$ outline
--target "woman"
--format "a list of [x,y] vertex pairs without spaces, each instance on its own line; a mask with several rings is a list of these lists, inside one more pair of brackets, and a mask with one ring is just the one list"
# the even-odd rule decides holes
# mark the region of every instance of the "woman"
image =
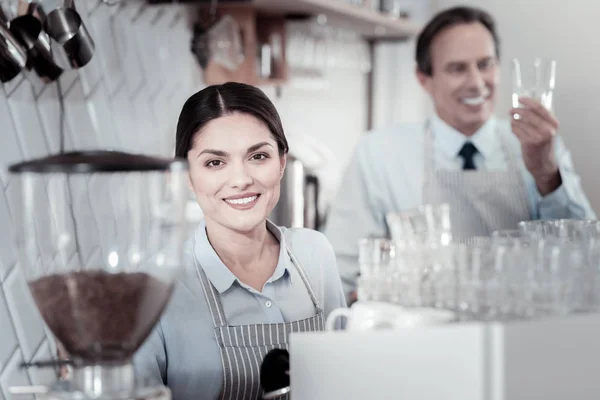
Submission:
[[333,309],[346,306],[333,250],[321,233],[306,229],[287,229],[273,225],[267,218],[279,199],[281,178],[285,169],[288,146],[279,116],[273,104],[259,89],[238,82],[208,87],[190,97],[184,105],[177,125],[176,156],[187,157],[190,165],[190,184],[205,217],[187,246],[189,258],[168,307],[151,335],[136,355],[135,363],[138,374],[159,377],[171,389],[173,400],[228,399],[259,399],[261,395],[259,372],[263,357],[271,348],[285,348],[290,332],[324,329],[324,320]]

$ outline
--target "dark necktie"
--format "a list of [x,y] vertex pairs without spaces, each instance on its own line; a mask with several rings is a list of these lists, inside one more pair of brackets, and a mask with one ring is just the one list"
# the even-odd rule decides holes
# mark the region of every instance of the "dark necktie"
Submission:
[[465,142],[465,143],[459,152],[458,155],[462,157],[464,161],[463,166],[463,170],[474,170],[476,169],[473,158],[478,151],[476,147],[470,142]]

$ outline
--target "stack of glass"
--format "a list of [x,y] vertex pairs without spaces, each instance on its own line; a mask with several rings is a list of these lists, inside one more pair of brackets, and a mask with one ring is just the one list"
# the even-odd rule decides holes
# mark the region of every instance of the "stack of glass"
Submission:
[[391,235],[391,239],[378,238],[362,239],[359,244],[359,253],[360,275],[358,287],[358,301],[386,301],[407,306],[418,307],[441,306],[442,296],[436,295],[435,278],[441,279],[446,270],[442,265],[443,258],[447,257],[452,241],[448,204],[438,206],[426,205],[416,209],[387,215],[387,220]]
[[359,257],[361,275],[359,282],[358,299],[362,301],[386,301],[406,307],[431,307],[452,310],[463,320],[507,320],[569,315],[575,313],[600,311],[600,221],[578,220],[522,221],[514,230],[496,231],[489,237],[452,238],[448,205],[425,205],[416,209],[386,215],[391,238],[361,239]]

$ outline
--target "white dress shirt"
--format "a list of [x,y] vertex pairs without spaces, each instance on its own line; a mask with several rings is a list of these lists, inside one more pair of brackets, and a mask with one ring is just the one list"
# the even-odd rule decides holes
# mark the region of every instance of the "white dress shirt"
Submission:
[[213,400],[218,398],[223,385],[223,368],[212,320],[195,264],[191,257],[195,256],[212,284],[219,293],[229,325],[265,324],[295,321],[314,316],[316,311],[305,284],[291,260],[285,248],[287,244],[307,274],[314,292],[322,307],[326,318],[334,309],[346,306],[333,250],[323,234],[313,230],[300,228],[288,229],[276,226],[267,220],[267,227],[280,242],[280,254],[274,273],[260,292],[239,281],[223,263],[209,242],[203,220],[195,233],[195,248],[191,239],[185,247],[186,260],[181,277],[177,281],[173,295],[163,315],[151,334],[134,357],[134,366],[141,377],[149,377],[171,388],[172,400]]
[[[358,239],[389,236],[385,220],[386,213],[409,209],[422,205],[423,197],[424,159],[424,123],[415,123],[372,132],[360,138],[342,181],[339,191],[330,208],[324,230],[335,251],[346,295],[356,289]],[[533,178],[525,167],[522,157],[520,142],[511,131],[509,122],[491,118],[471,137],[465,136],[434,115],[431,119],[431,127],[434,143],[434,160],[436,169],[462,170],[463,159],[457,154],[468,139],[479,149],[474,159],[477,169],[507,170],[507,160],[498,135],[502,135],[508,148],[519,162],[527,193],[530,212],[533,219],[551,219],[562,218],[595,219],[596,215],[581,186],[580,179],[574,169],[571,156],[560,137],[556,138],[555,153],[563,184],[553,192],[545,196],[540,194]]]

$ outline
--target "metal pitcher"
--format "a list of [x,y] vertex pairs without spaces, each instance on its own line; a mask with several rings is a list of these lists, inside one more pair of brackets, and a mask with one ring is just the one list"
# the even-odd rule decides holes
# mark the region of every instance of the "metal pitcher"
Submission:
[[31,14],[19,16],[11,21],[9,26],[9,30],[25,49],[27,54],[27,68],[35,71],[42,81],[47,83],[57,80],[64,70],[54,62],[51,51],[50,41],[43,29],[42,22],[37,18]]
[[24,49],[18,41],[12,34],[8,28],[8,19],[0,6],[0,82],[4,83],[9,81],[16,77],[26,66],[27,60],[27,55]]
[[95,49],[95,45],[79,14],[75,8],[75,4],[73,0],[65,0],[62,6],[53,10],[46,16],[44,26],[45,30],[57,45],[53,47],[61,65],[65,67],[78,68],[82,67],[88,63],[91,59]]

